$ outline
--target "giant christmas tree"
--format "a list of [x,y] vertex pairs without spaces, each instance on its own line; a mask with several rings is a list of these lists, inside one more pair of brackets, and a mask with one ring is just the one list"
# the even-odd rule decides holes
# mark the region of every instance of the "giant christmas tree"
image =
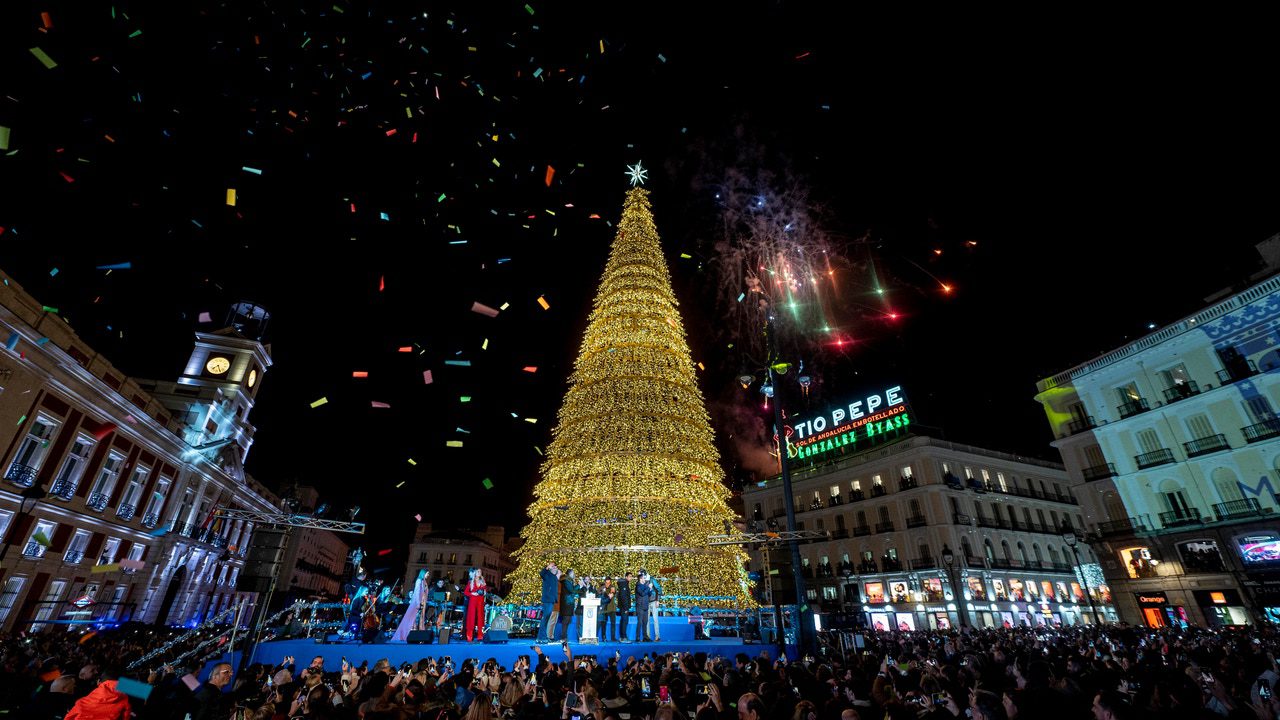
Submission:
[[752,603],[743,566],[746,556],[738,546],[708,547],[708,536],[725,533],[726,521],[733,520],[712,433],[650,207],[647,191],[636,186],[627,194],[622,215],[576,363],[529,512],[531,521],[524,531],[525,544],[516,554],[520,568],[510,576],[517,601],[536,602],[540,589],[539,572],[550,559],[587,577],[615,577],[644,568],[659,579],[668,602],[703,607],[740,607]]

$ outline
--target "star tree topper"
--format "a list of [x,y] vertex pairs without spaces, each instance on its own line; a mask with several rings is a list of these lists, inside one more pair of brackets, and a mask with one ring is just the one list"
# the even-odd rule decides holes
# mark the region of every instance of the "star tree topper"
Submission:
[[642,185],[647,179],[647,171],[642,166],[639,161],[634,165],[628,167],[626,174],[630,176],[632,186]]

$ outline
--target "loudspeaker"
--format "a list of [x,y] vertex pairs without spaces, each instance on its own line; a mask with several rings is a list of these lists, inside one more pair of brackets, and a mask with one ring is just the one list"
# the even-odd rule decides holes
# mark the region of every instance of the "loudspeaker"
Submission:
[[441,627],[438,638],[438,643],[443,645],[450,643],[450,640],[453,629],[449,627]]
[[796,603],[796,592],[791,561],[791,551],[789,547],[769,548],[769,567],[774,574],[769,577],[764,577],[757,586],[757,590],[761,592],[771,587],[775,603],[792,604]]
[[410,644],[430,644],[434,642],[434,631],[430,629],[416,630],[408,632],[407,641]]
[[487,644],[506,644],[508,641],[508,631],[504,630],[497,630],[491,629],[484,635],[483,642]]
[[272,579],[280,575],[282,562],[288,539],[286,530],[270,528],[255,528],[247,548],[244,566],[238,578],[236,587],[237,591],[265,593],[269,590]]

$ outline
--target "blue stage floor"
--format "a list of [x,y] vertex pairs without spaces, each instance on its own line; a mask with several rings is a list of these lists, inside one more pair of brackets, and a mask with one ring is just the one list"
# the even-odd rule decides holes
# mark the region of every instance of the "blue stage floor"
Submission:
[[[449,656],[458,664],[465,658],[477,658],[482,661],[495,657],[502,666],[511,668],[519,655],[533,655],[531,639],[513,639],[506,644],[452,642],[448,644],[416,645],[397,643],[373,644],[326,644],[305,639],[268,642],[259,646],[254,658],[255,662],[277,664],[287,655],[293,655],[298,666],[305,666],[317,655],[324,657],[326,669],[340,670],[343,657],[356,664],[368,660],[370,667],[380,658],[388,658],[394,667],[406,662],[414,663],[423,658]],[[777,655],[773,645],[745,644],[737,638],[715,638],[706,640],[689,640],[637,643],[569,644],[574,656],[593,655],[602,663],[617,651],[623,663],[631,656],[638,658],[645,654],[661,654],[673,651],[690,652],[704,652],[710,655],[731,656],[742,651],[753,657],[767,649],[771,658]],[[567,659],[560,644],[539,646],[548,657],[557,662]]]

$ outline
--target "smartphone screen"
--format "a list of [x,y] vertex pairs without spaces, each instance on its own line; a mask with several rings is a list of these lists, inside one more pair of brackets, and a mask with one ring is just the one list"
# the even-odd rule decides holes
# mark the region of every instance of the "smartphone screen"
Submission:
[[659,686],[659,700],[664,703],[669,702],[670,698],[668,686]]
[[640,677],[640,684],[642,696],[646,698],[650,698],[653,696],[651,683],[649,677]]

